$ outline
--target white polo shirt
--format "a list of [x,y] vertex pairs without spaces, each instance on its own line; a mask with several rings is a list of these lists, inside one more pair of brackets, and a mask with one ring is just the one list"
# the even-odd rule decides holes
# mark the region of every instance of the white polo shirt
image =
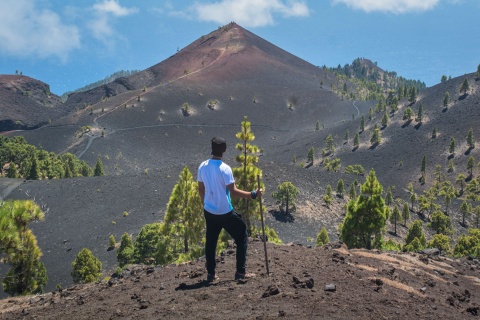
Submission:
[[233,210],[233,207],[231,203],[230,192],[226,186],[235,182],[231,168],[221,160],[213,159],[208,159],[199,165],[197,178],[198,182],[202,182],[205,186],[204,209],[213,214],[225,214]]

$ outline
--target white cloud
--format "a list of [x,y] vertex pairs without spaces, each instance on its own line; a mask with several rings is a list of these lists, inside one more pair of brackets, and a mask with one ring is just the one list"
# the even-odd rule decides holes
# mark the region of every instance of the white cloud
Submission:
[[42,58],[52,57],[57,57],[63,62],[67,59],[70,52],[80,47],[80,37],[78,28],[76,26],[64,24],[58,14],[48,9],[41,9],[36,6],[35,0],[26,0],[6,1],[0,0],[0,52],[10,55],[25,56],[34,56]]
[[418,12],[427,11],[432,9],[438,4],[439,0],[332,0],[333,5],[339,3],[347,5],[349,7],[362,10],[366,12],[372,12],[376,11],[385,12],[390,12],[398,14],[406,13],[411,12]]
[[114,36],[115,32],[112,25],[113,23],[113,18],[123,17],[137,13],[138,9],[134,7],[130,8],[122,7],[117,0],[104,0],[103,2],[97,3],[92,6],[94,19],[90,20],[89,28],[92,32],[94,37],[101,41],[111,45],[112,43],[112,36]]
[[113,0],[105,0],[104,2],[100,3],[98,3],[93,6],[96,11],[100,13],[109,13],[115,16],[120,17],[129,15],[138,12],[138,8],[130,8],[122,7],[117,1]]
[[243,26],[248,27],[257,27],[274,24],[274,15],[279,14],[286,17],[301,17],[308,16],[310,12],[308,7],[304,1],[295,1],[291,0],[286,2],[278,0],[221,0],[223,1],[212,3],[197,3],[191,8],[194,12],[199,20],[215,22],[221,24],[225,24],[234,21]]

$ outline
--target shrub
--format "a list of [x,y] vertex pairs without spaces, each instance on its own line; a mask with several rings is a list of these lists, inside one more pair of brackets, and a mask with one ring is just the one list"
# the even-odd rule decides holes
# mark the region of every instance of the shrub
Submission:
[[365,169],[359,164],[356,164],[352,165],[348,165],[345,169],[345,173],[350,174],[361,175],[363,176],[365,172]]
[[71,273],[74,283],[87,283],[94,282],[99,280],[101,276],[102,267],[102,263],[97,259],[89,249],[83,248],[79,253],[76,258],[72,263],[72,267],[73,269]]

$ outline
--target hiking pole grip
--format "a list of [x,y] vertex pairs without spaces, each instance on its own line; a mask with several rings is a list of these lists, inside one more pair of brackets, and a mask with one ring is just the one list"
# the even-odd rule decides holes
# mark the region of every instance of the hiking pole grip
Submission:
[[[265,259],[265,263],[267,272],[267,276],[269,276],[269,271],[268,258],[267,251],[265,230],[263,214],[262,200],[261,198],[263,197],[259,197],[260,209],[261,220],[262,232],[263,237],[262,238],[264,246]],[[260,181],[260,177],[258,174],[257,177],[258,189],[262,188],[261,187]]]

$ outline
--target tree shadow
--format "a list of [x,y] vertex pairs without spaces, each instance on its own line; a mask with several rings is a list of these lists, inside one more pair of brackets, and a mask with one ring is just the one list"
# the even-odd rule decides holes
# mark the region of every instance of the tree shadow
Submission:
[[352,152],[354,152],[360,147],[356,146],[352,149]]
[[447,106],[446,108],[445,106],[442,110],[443,113],[447,112],[448,110]]
[[313,164],[313,162],[311,162],[307,164],[304,168],[306,169],[310,168]]
[[459,97],[459,100],[465,100],[468,96],[470,94],[466,93],[462,95]]
[[379,144],[379,142],[374,143],[376,144],[371,145],[369,149],[372,150],[374,150]]
[[287,213],[281,211],[275,210],[270,210],[269,212],[277,221],[285,223],[292,223],[295,221],[295,217],[290,213],[287,214]]
[[407,127],[411,124],[412,120],[413,119],[410,119],[406,121],[401,127],[403,128]]
[[422,122],[420,122],[418,123],[413,127],[417,130],[421,127],[423,123]]
[[470,154],[472,150],[472,148],[468,148],[465,152],[464,155],[470,155]]
[[[399,234],[392,231],[388,231],[388,234],[394,237],[401,238],[400,235],[397,235]],[[397,224],[397,229],[399,225],[400,224]]]
[[447,157],[447,160],[453,159],[454,158],[454,154],[453,153],[451,154]]
[[386,125],[383,126],[379,129],[383,131],[387,126],[388,125]]

